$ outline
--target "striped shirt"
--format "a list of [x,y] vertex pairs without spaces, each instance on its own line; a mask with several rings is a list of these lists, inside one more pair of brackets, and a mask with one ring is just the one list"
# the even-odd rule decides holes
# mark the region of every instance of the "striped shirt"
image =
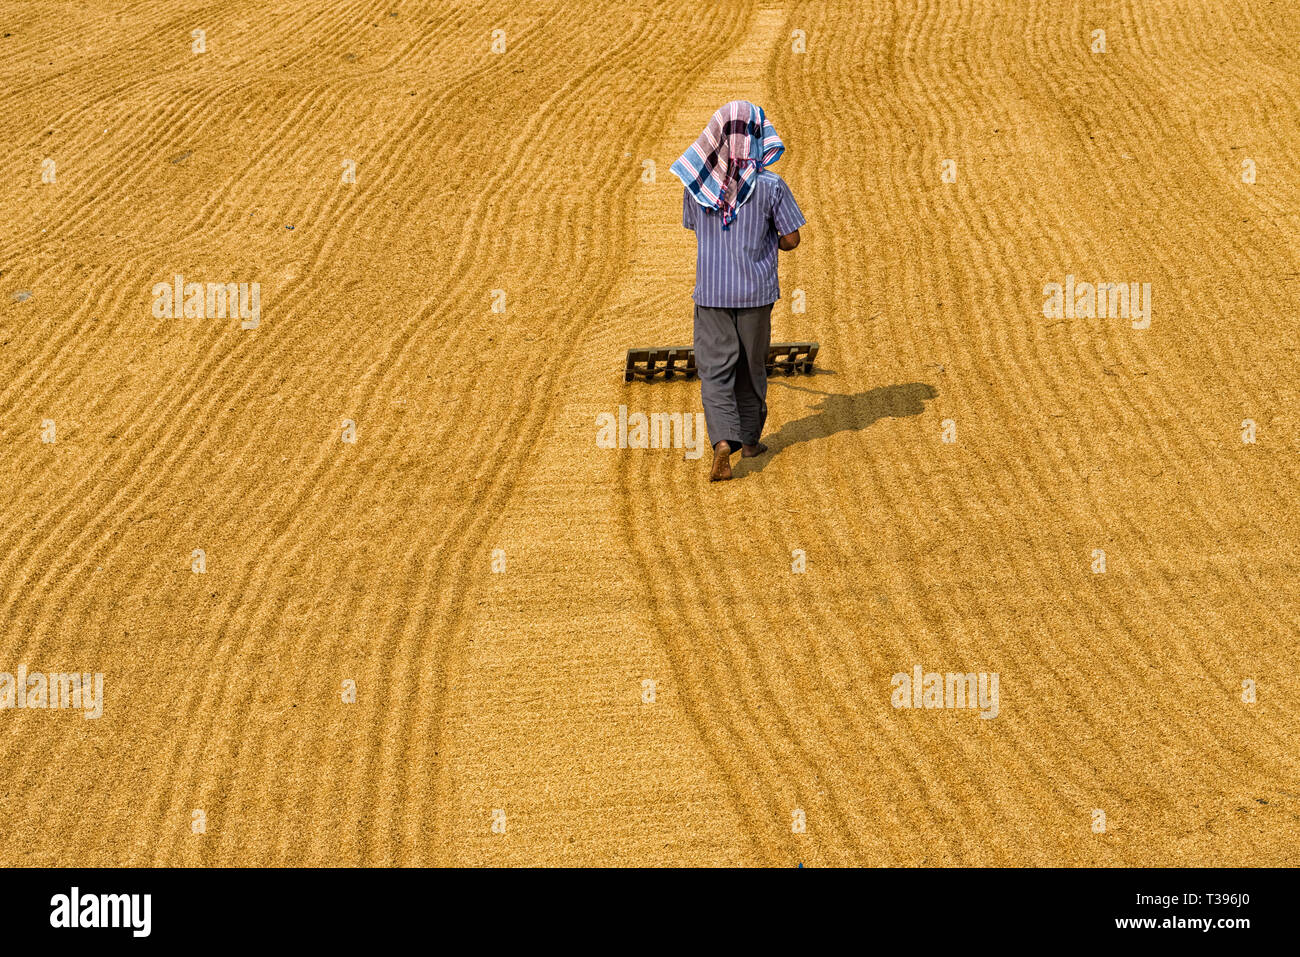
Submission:
[[806,222],[786,183],[778,176],[764,169],[757,177],[752,194],[738,212],[735,220],[725,232],[721,227],[721,213],[698,206],[687,190],[683,190],[683,227],[695,231],[697,240],[696,283],[692,300],[699,306],[720,308],[747,308],[769,304],[780,298],[777,270],[778,236],[789,235]]

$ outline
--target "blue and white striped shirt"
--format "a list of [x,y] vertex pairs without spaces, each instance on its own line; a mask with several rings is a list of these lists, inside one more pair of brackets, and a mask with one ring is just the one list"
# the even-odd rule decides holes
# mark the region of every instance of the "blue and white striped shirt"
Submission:
[[792,233],[806,222],[787,185],[779,176],[765,170],[756,178],[753,191],[728,230],[723,230],[719,211],[705,209],[695,202],[687,190],[683,190],[683,227],[695,231],[697,239],[696,283],[692,300],[699,306],[723,308],[749,308],[775,302],[780,296],[778,277],[778,237]]

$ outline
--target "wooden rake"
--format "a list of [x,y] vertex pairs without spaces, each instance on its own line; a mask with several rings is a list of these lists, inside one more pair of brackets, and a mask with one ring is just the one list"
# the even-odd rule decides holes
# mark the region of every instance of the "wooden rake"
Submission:
[[[683,346],[670,347],[635,347],[627,350],[624,378],[626,382],[633,382],[638,376],[649,382],[661,373],[667,381],[679,374],[690,380],[698,374],[693,347]],[[765,363],[768,376],[780,373],[788,376],[797,373],[811,374],[819,348],[818,342],[771,343]]]

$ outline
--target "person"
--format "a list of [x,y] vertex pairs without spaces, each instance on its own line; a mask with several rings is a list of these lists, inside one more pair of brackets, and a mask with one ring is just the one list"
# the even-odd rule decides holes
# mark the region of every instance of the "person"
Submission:
[[694,290],[694,349],[708,434],[714,452],[709,479],[713,482],[732,478],[731,456],[753,457],[768,451],[760,439],[766,419],[766,361],[771,335],[771,310],[779,297],[778,250],[793,250],[800,242],[799,228],[806,222],[786,182],[766,169],[784,153],[784,146],[761,107],[737,99],[717,110],[696,142],[671,167],[683,184],[683,226],[694,231],[697,240],[696,279]]

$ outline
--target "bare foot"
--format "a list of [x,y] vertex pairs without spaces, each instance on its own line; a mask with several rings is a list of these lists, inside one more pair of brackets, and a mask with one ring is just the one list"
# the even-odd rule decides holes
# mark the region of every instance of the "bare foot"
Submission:
[[768,447],[763,442],[759,442],[755,444],[747,444],[742,446],[741,453],[745,458],[758,456],[768,451]]
[[724,440],[715,445],[713,462],[709,478],[711,482],[715,481],[730,480],[732,476],[730,457],[731,452],[729,444]]

